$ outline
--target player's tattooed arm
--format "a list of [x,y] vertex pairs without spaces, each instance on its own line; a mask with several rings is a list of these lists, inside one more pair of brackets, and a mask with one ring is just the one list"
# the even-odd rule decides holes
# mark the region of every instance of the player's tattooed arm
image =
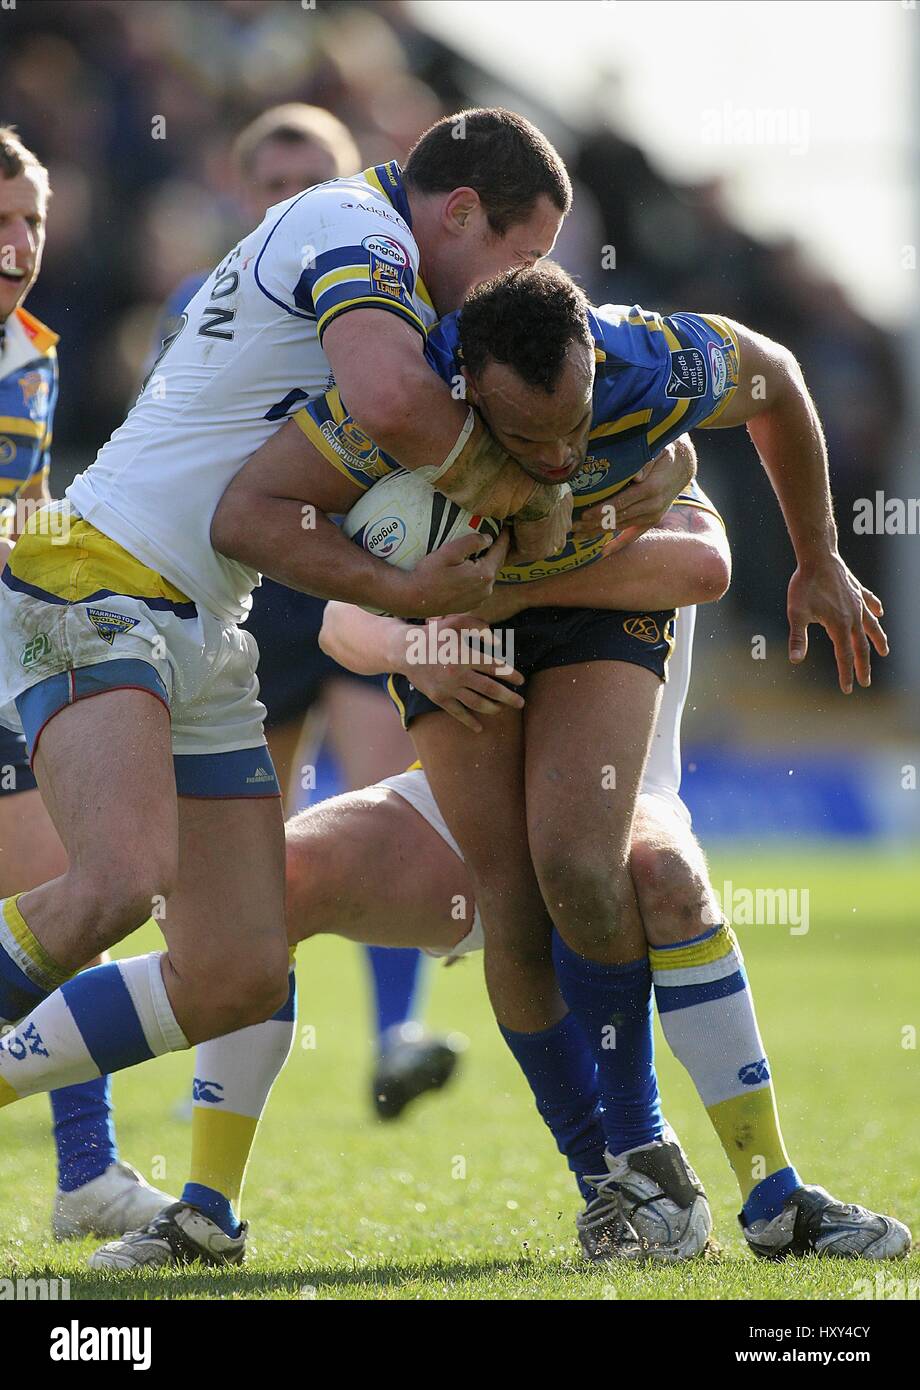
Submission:
[[362,494],[362,490],[328,465],[293,422],[287,422],[248,460],[226,489],[212,517],[210,534],[215,550],[297,590],[414,617],[473,607],[488,595],[507,550],[508,538],[505,534],[486,549],[481,535],[457,537],[423,560],[412,572],[401,571],[351,543],[328,516],[347,511]]
[[840,556],[831,496],[826,445],[818,414],[796,359],[785,347],[739,324],[729,321],[739,347],[739,381],[727,405],[710,427],[723,428],[745,424],[778,499],[798,563],[788,588],[789,656],[793,664],[803,661],[807,653],[809,623],[816,622],[824,627],[833,642],[841,690],[852,692],[854,675],[862,686],[870,685],[870,643],[881,656],[887,654],[887,640],[878,620],[883,611],[879,598],[859,583]]

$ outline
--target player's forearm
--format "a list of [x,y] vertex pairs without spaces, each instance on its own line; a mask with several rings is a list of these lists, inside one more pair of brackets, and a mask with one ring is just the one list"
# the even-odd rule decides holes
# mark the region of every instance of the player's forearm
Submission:
[[411,626],[400,619],[372,615],[350,604],[333,601],[326,605],[319,643],[323,651],[344,668],[361,675],[372,676],[402,670],[405,665],[406,635]]
[[819,418],[799,368],[791,364],[778,398],[771,407],[748,422],[748,430],[780,505],[799,566],[808,569],[837,551],[837,535],[830,489],[826,447]]
[[826,447],[819,418],[795,357],[783,346],[735,322],[731,326],[739,347],[739,382],[727,406],[714,423],[719,429],[745,423],[778,499],[800,568],[810,569],[836,553],[837,539],[829,481]]
[[408,575],[354,545],[322,512],[295,499],[277,497],[239,488],[227,491],[211,528],[212,545],[222,554],[292,588],[324,598],[398,611],[411,611],[414,599],[409,596]]
[[660,528],[646,532],[627,549],[601,558],[593,564],[518,586],[516,593],[518,608],[533,606],[587,607],[629,611],[645,608],[658,610],[714,602],[724,595],[731,576],[730,550],[720,523],[698,508],[678,507],[668,513]]

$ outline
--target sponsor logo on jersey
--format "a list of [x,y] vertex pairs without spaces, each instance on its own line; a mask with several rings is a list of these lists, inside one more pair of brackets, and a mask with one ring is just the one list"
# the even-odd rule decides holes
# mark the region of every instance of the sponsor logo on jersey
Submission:
[[396,267],[403,269],[409,265],[409,255],[399,242],[392,238],[380,235],[372,235],[363,239],[362,247],[374,257]]
[[755,1062],[742,1066],[738,1073],[738,1079],[745,1085],[751,1086],[764,1084],[770,1080],[770,1072],[767,1059],[764,1057]]
[[20,664],[26,669],[42,659],[50,653],[52,645],[50,637],[44,633],[39,633],[27,642],[20,655]]
[[623,628],[628,635],[648,644],[653,644],[659,642],[661,638],[660,630],[656,621],[647,614],[630,618],[624,621]]
[[372,291],[385,297],[396,300],[402,300],[404,293],[402,278],[403,273],[401,269],[386,262],[381,261],[372,256],[370,268],[370,283]]
[[95,608],[87,608],[87,617],[95,628],[100,638],[110,646],[114,645],[115,638],[128,632],[138,624],[139,620],[117,613]]
[[363,546],[369,552],[379,558],[387,559],[397,551],[406,539],[407,529],[403,519],[394,516],[382,518],[370,528],[365,530],[363,538]]
[[339,207],[348,210],[356,210],[371,213],[389,221],[404,225],[404,219],[394,211],[378,205],[361,202],[342,202]]
[[711,342],[708,346],[712,397],[717,400],[723,395],[728,385],[728,370],[724,352],[721,346]]
[[337,424],[330,421],[324,421],[321,426],[321,431],[333,449],[350,467],[360,471],[370,471],[379,463],[380,457],[378,448],[372,439],[350,417]]
[[699,398],[705,394],[707,383],[706,359],[702,351],[696,348],[684,348],[670,353],[671,372],[665,394],[668,398],[675,399]]

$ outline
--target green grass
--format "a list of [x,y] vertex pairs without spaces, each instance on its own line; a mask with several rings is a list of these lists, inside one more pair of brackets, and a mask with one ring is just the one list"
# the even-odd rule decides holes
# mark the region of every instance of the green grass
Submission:
[[[659,1036],[660,1079],[668,1113],[708,1189],[721,1253],[703,1262],[672,1268],[586,1268],[577,1257],[573,1236],[576,1191],[491,1020],[477,958],[435,972],[429,1015],[433,1025],[466,1033],[472,1041],[456,1085],[440,1096],[425,1099],[400,1123],[387,1127],[372,1121],[367,1100],[370,1041],[363,964],[357,949],[338,941],[301,947],[298,1043],[272,1098],[249,1173],[244,1211],[252,1227],[251,1253],[243,1270],[120,1277],[90,1276],[84,1265],[93,1241],[56,1246],[48,1233],[54,1169],[47,1100],[40,1096],[4,1111],[5,1140],[0,1163],[0,1278],[50,1273],[70,1278],[72,1297],[136,1298],[535,1299],[847,1299],[858,1280],[875,1277],[876,1265],[808,1261],[768,1267],[748,1256],[736,1224],[737,1194],[730,1171],[691,1085]],[[905,1028],[920,1026],[916,930],[920,874],[906,859],[815,848],[770,856],[735,849],[714,862],[716,885],[808,887],[811,929],[803,936],[774,925],[739,929],[774,1070],[787,1142],[801,1173],[840,1195],[920,1223],[920,1137],[917,1124],[918,1052],[903,1046]],[[177,1054],[115,1078],[117,1121],[123,1155],[171,1191],[182,1189],[191,1130],[172,1113],[191,1080],[191,1057]],[[885,1269],[886,1276],[912,1281],[920,1297],[920,1256]],[[302,1028],[316,1028],[316,1048],[301,1047]],[[153,939],[129,943],[129,952],[151,948]]]

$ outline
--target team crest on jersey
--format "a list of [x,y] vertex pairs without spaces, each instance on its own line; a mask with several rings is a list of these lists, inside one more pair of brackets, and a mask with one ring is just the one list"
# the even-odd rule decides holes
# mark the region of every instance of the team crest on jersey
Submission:
[[657,622],[647,614],[630,618],[624,621],[623,626],[624,630],[628,635],[648,644],[653,644],[660,641],[661,635]]
[[671,372],[665,394],[672,399],[690,399],[702,397],[706,393],[707,381],[707,369],[705,356],[701,350],[696,348],[684,348],[670,353]]
[[570,481],[569,485],[574,494],[590,491],[602,484],[609,470],[609,462],[605,459],[594,456],[588,454],[581,468]]
[[18,382],[25,403],[32,419],[42,418],[46,410],[49,393],[49,383],[42,374],[36,371],[32,371],[19,378]]
[[87,617],[92,624],[103,641],[113,647],[116,636],[126,634],[137,625],[139,620],[121,614],[95,608],[87,608]]
[[324,421],[321,426],[322,433],[336,453],[345,461],[348,466],[359,471],[372,471],[380,460],[379,450],[373,440],[349,417],[337,424],[330,421]]
[[17,453],[17,446],[14,441],[7,436],[0,436],[0,466],[8,465],[15,460]]

